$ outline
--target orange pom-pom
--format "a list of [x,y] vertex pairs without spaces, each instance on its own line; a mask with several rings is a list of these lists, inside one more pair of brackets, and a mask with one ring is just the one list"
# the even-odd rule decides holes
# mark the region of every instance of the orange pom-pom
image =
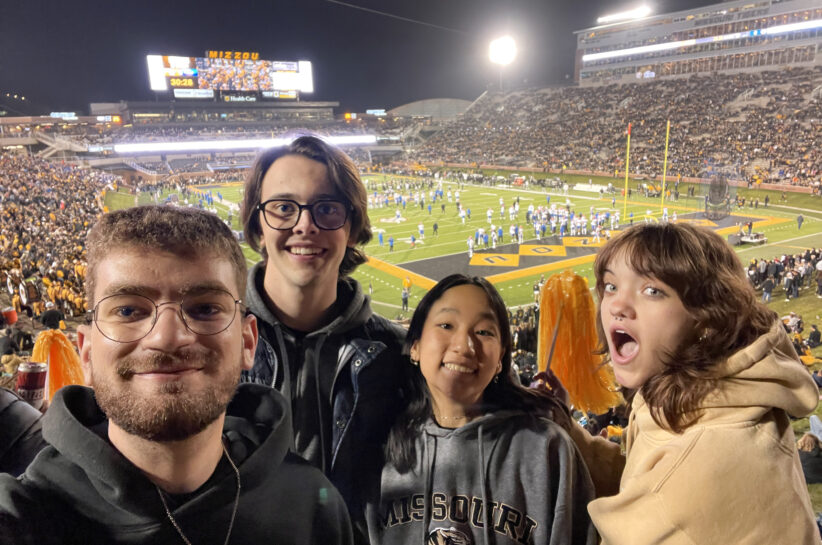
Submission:
[[54,394],[61,387],[72,384],[83,385],[84,381],[79,355],[72,344],[63,332],[55,329],[43,331],[37,336],[32,353],[32,361],[48,363],[48,374],[47,395],[52,398]]
[[[541,370],[546,370],[552,343],[554,348],[550,364],[551,371],[557,376],[568,392],[571,403],[579,410],[601,414],[620,403],[621,397],[617,390],[611,368],[603,364],[603,357],[595,353],[598,343],[595,321],[596,308],[585,279],[569,270],[550,277],[543,288],[540,299],[540,308],[538,350],[538,360]],[[556,337],[554,342],[555,328],[557,324]]]

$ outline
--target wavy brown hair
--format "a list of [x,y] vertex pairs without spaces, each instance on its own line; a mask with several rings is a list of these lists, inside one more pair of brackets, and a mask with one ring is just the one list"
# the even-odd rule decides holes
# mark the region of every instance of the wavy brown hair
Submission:
[[694,321],[694,328],[671,353],[662,355],[663,371],[647,380],[638,390],[648,403],[654,422],[679,434],[699,418],[701,402],[716,385],[716,366],[769,330],[777,319],[777,314],[761,303],[747,280],[741,263],[733,250],[719,235],[710,230],[685,223],[660,224],[642,224],[629,228],[602,248],[597,256],[594,267],[598,299],[597,326],[600,344],[599,351],[608,358],[608,346],[600,312],[604,289],[603,275],[613,259],[624,256],[627,263],[637,274],[654,278],[670,286],[677,294]]
[[261,254],[265,261],[268,257],[265,248],[260,245],[262,230],[260,214],[256,207],[261,203],[263,179],[271,166],[277,159],[289,155],[298,155],[318,162],[326,166],[329,180],[337,193],[351,209],[350,219],[350,239],[355,241],[356,247],[347,247],[339,269],[340,276],[345,276],[354,271],[358,266],[366,261],[366,256],[360,247],[368,243],[372,237],[371,225],[367,213],[367,194],[356,167],[351,159],[338,148],[313,135],[302,135],[285,146],[267,149],[259,154],[248,174],[245,182],[244,195],[241,207],[241,220],[243,224],[245,239],[251,248]]

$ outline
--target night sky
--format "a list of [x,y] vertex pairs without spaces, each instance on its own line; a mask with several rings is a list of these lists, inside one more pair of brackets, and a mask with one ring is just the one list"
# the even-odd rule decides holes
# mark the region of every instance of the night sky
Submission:
[[[313,63],[315,92],[303,100],[338,100],[343,110],[388,109],[413,101],[430,98],[474,99],[499,78],[498,68],[488,61],[488,42],[505,32],[515,37],[520,52],[515,63],[504,70],[506,85],[562,83],[573,77],[574,31],[593,26],[598,16],[635,7],[639,1],[577,0],[345,0],[346,3],[395,15],[390,17],[323,0],[233,0],[221,3],[189,0],[74,0],[0,0],[0,91],[25,94],[28,103],[0,101],[10,115],[37,114],[57,110],[87,112],[89,102],[114,102],[120,100],[152,100],[156,97],[149,87],[145,57],[148,53],[203,57],[206,49],[256,51],[267,60],[309,60]],[[715,3],[704,0],[648,0],[657,13],[687,9]]]

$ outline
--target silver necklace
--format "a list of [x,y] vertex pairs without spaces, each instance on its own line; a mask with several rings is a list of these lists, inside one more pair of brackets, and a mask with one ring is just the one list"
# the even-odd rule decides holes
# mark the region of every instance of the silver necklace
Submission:
[[[225,455],[236,475],[237,487],[236,495],[232,512],[225,540],[224,545],[228,545],[233,526],[238,509],[241,490],[241,482],[240,473],[237,467],[231,458],[224,443],[222,443],[223,451]],[[192,545],[188,538],[184,534],[171,512],[161,489],[155,483],[155,486],[169,520],[176,530],[186,545]]]

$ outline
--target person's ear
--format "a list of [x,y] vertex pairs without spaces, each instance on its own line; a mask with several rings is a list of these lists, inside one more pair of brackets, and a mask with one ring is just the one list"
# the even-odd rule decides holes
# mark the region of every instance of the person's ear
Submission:
[[249,371],[253,366],[256,347],[258,340],[258,324],[255,316],[251,314],[243,318],[242,325],[242,357],[243,355],[242,368]]
[[93,387],[93,377],[91,361],[91,325],[80,325],[77,329],[77,342],[82,370],[84,377],[84,381],[87,386]]
[[419,346],[418,348],[419,341],[414,341],[410,349],[410,358],[413,360],[419,360]]

